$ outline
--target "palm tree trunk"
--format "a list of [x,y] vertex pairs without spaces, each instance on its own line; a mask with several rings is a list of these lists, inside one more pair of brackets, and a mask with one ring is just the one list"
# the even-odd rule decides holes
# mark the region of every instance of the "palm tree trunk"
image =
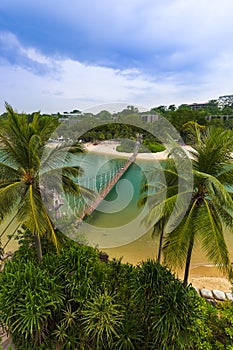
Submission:
[[191,261],[191,257],[194,243],[194,235],[192,232],[192,235],[190,239],[187,255],[186,260],[185,271],[184,275],[184,279],[183,283],[184,287],[186,287],[188,282],[189,272],[190,265]]
[[157,261],[160,265],[161,260],[162,250],[163,241],[164,231],[164,227],[162,227],[162,229],[159,240],[159,247],[158,252]]
[[41,262],[42,260],[42,252],[41,241],[39,236],[36,232],[35,237],[35,243],[38,259],[38,261]]

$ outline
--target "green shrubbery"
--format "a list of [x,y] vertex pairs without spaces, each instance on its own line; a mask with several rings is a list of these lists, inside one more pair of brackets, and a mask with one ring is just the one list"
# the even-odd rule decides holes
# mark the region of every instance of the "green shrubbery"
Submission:
[[150,150],[149,151],[154,153],[164,151],[166,149],[164,145],[160,143],[149,143],[145,145],[147,146],[146,147]]
[[140,349],[149,350],[163,350],[194,349],[199,350],[232,349],[233,335],[233,308],[232,303],[221,304],[216,308],[197,296],[193,288],[184,288],[183,283],[165,268],[151,260],[144,262],[137,266],[122,263],[118,260],[103,262],[98,250],[84,245],[78,245],[65,238],[58,256],[51,245],[49,249],[46,241],[42,240],[44,253],[43,262],[38,264],[29,235],[11,262],[7,262],[4,271],[0,275],[0,321],[7,325],[18,350],[41,349],[55,349],[136,350]]
[[[159,143],[143,142],[139,149],[139,153],[147,153],[151,152],[153,153],[160,152],[165,150],[165,147],[161,144]],[[133,140],[122,140],[120,145],[116,147],[116,149],[118,152],[122,152],[133,153],[135,149],[135,141]]]
[[54,349],[59,343],[60,349],[94,349],[98,350],[157,349],[184,349],[193,343],[193,333],[197,334],[199,317],[197,305],[198,299],[191,287],[185,289],[180,281],[176,278],[165,268],[153,261],[149,260],[136,267],[129,264],[124,264],[117,260],[102,262],[100,258],[100,253],[97,249],[67,241],[63,246],[59,255],[52,251],[44,256],[42,263],[38,264],[36,257],[24,255],[22,249],[16,254],[11,262],[7,262],[4,272],[0,274],[0,305],[1,319],[8,327],[17,348],[21,350],[28,349]]

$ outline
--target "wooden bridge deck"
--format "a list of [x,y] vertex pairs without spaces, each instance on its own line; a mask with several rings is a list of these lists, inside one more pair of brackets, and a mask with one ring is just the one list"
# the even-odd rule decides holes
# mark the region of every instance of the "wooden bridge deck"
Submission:
[[134,161],[138,153],[138,150],[134,152],[134,153],[130,158],[120,170],[111,180],[107,185],[98,195],[94,202],[89,206],[85,209],[80,217],[80,220],[83,220],[85,217],[90,215],[97,207],[106,196],[111,190],[122,176],[124,174]]

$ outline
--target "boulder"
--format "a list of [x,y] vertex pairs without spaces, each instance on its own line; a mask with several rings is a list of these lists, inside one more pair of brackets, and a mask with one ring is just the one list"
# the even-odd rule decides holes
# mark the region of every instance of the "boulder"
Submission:
[[198,295],[199,297],[200,295],[200,289],[194,286],[193,287],[194,289]]
[[224,301],[226,300],[226,296],[224,292],[222,291],[217,290],[213,290],[212,292],[215,299],[217,300]]
[[229,293],[224,293],[226,294],[227,300],[233,301],[233,294],[228,292]]
[[7,250],[6,255],[11,256],[13,256],[14,252],[12,251],[8,251]]
[[203,298],[210,299],[214,299],[214,298],[213,294],[211,290],[205,289],[204,288],[200,290],[200,293]]
[[211,305],[215,307],[217,305],[217,301],[213,299],[205,299],[206,301],[207,302],[211,304]]
[[9,254],[5,253],[1,255],[1,260],[4,260],[2,261],[7,260],[8,256],[8,255]]

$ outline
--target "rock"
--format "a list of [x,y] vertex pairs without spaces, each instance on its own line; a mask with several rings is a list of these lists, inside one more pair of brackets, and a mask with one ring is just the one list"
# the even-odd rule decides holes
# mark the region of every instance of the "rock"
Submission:
[[104,252],[100,252],[99,255],[100,260],[103,262],[108,262],[109,256],[108,254]]
[[4,268],[4,263],[0,264],[0,272],[2,272]]
[[211,304],[211,305],[215,307],[217,304],[216,300],[212,299],[205,299],[206,301],[207,302]]
[[200,289],[194,286],[193,287],[194,289],[198,295],[199,297],[200,295]]
[[200,292],[201,296],[206,299],[214,299],[214,297],[211,290],[205,289],[201,289]]
[[222,291],[217,290],[213,290],[212,292],[215,299],[217,300],[224,301],[226,300],[226,296],[224,292]]
[[227,300],[233,301],[233,294],[228,292],[229,293],[224,293],[226,294]]
[[1,260],[3,260],[3,261],[7,259],[8,258],[8,254],[6,253],[5,253],[1,255]]
[[8,251],[7,250],[6,255],[11,256],[13,256],[14,252],[12,251]]

